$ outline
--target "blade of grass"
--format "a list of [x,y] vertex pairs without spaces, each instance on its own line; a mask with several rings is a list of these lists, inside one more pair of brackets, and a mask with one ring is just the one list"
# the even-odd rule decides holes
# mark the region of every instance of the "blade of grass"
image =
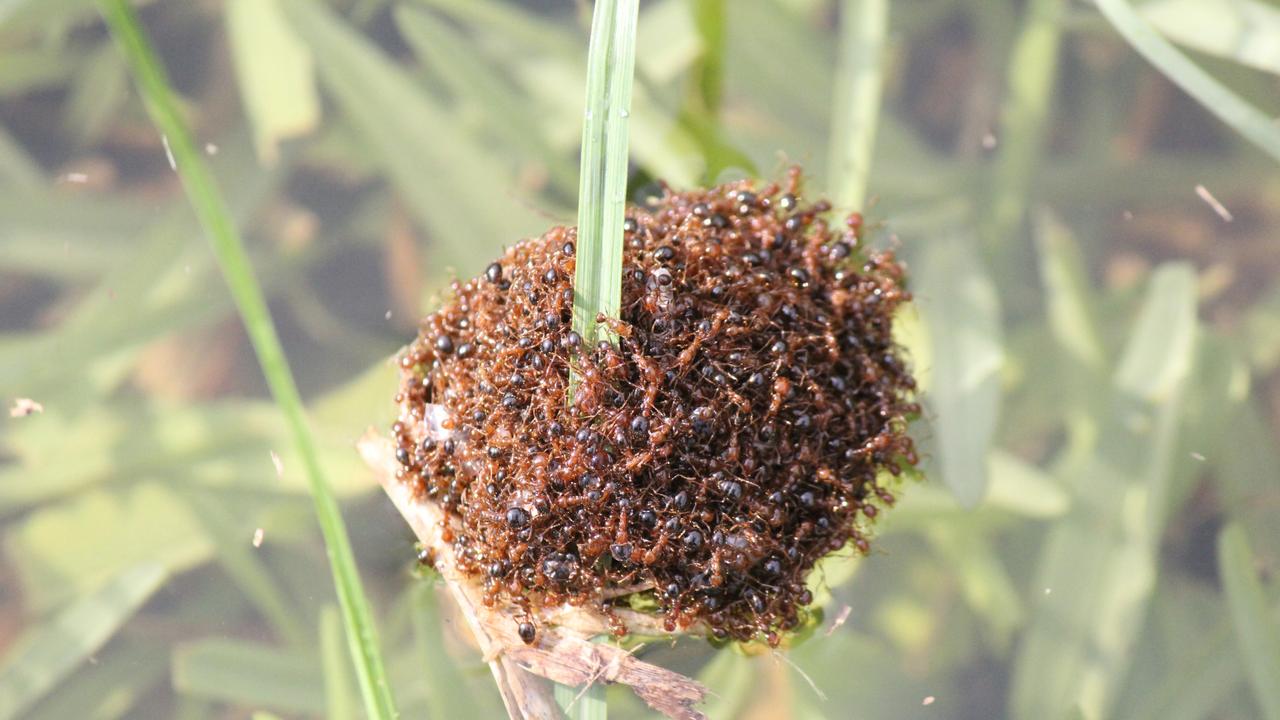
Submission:
[[153,122],[166,139],[192,205],[206,231],[239,310],[269,386],[289,426],[292,439],[303,460],[329,558],[353,660],[369,718],[394,718],[394,705],[379,652],[372,615],[362,587],[340,509],[319,462],[315,441],[307,424],[304,408],[261,290],[258,285],[238,231],[220,191],[191,138],[166,75],[127,0],[102,0],[100,7],[110,29],[128,61]]
[[[691,9],[681,8],[692,13],[692,20],[699,43],[699,49],[688,71],[689,81],[679,119],[697,141],[705,160],[705,181],[715,183],[723,172],[731,168],[741,168],[752,174],[758,174],[750,158],[727,139],[721,115],[724,92],[724,65],[726,50],[726,0],[694,0]],[[642,32],[640,36],[640,54],[642,64],[646,57],[644,41],[646,35]],[[642,19],[641,30],[644,31],[644,19],[654,17],[655,9],[650,9]],[[665,47],[652,50],[660,54],[672,53],[672,48]],[[641,74],[652,82],[654,78]]]
[[[65,501],[46,504],[6,527],[3,537],[6,558],[22,588],[27,611],[40,614],[89,593],[111,579],[142,563],[157,564],[174,575],[205,561],[213,551],[209,539],[169,484],[151,480],[121,487],[95,489],[79,493]],[[76,537],[76,543],[64,542],[67,537]]]
[[1010,575],[989,534],[979,526],[954,523],[949,525],[937,523],[925,533],[935,552],[954,572],[965,601],[975,614],[985,622],[994,644],[998,647],[1008,647],[1015,633],[1025,622],[1026,608]]
[[938,466],[943,480],[963,506],[973,508],[985,497],[988,478],[988,452],[993,439],[1001,402],[1000,372],[1006,361],[999,299],[995,285],[976,253],[969,234],[955,233],[928,247],[919,273],[920,305],[932,348],[930,360],[919,360],[929,366],[925,403],[936,419],[933,425],[937,440]]
[[1035,215],[1035,239],[1039,255],[1039,267],[1041,282],[1044,287],[1047,322],[1054,337],[1075,363],[1092,371],[1101,371],[1105,362],[1105,352],[1089,305],[1090,291],[1083,256],[1068,228],[1046,209]]
[[623,233],[622,226],[625,207],[628,164],[628,121],[634,72],[638,0],[603,0],[595,5],[588,55],[587,87],[583,129],[578,212],[578,243],[574,282],[573,326],[588,347],[594,346],[598,333],[596,320],[598,313],[617,318],[620,304]]
[[467,37],[429,11],[408,5],[394,7],[393,15],[408,44],[421,59],[428,70],[456,96],[474,103],[496,137],[507,143],[517,156],[542,165],[557,188],[570,194],[575,179],[571,160],[567,153],[560,153],[551,145],[541,127],[534,123],[511,123],[510,119],[528,112],[529,102],[483,55]]
[[1177,671],[1169,673],[1154,691],[1146,694],[1128,717],[1132,720],[1199,720],[1212,715],[1215,708],[1220,708],[1224,697],[1234,693],[1243,681],[1243,670],[1232,646],[1229,629],[1225,623],[1208,636],[1195,636],[1194,658]]
[[491,717],[501,712],[502,706],[495,691],[482,695],[474,691],[465,664],[457,661],[450,654],[451,643],[443,629],[449,615],[441,607],[436,588],[430,580],[415,582],[409,591],[413,644],[412,662],[425,671],[426,678],[418,683],[424,687],[431,718],[449,718],[466,716]]
[[849,0],[843,4],[840,31],[840,56],[833,93],[834,97],[831,131],[829,169],[829,187],[834,205],[842,210],[861,211],[864,205],[881,104],[883,60],[888,17],[888,0]]
[[266,706],[293,713],[319,714],[325,711],[324,683],[320,659],[311,651],[284,651],[269,645],[240,640],[213,638],[180,644],[173,650],[171,661],[171,675],[174,688],[182,694],[247,706]]
[[1006,247],[1025,213],[1030,182],[1040,158],[1048,113],[1056,83],[1061,30],[1062,0],[1034,0],[1027,7],[1026,18],[1009,58],[1006,97],[1001,116],[1003,140],[995,166],[993,183],[994,193],[984,229],[984,244],[990,248]]
[[1032,588],[1049,590],[1033,604],[1031,621],[1014,662],[1008,716],[1016,718],[1060,717],[1074,707],[1083,708],[1086,717],[1109,717],[1132,660],[1132,650],[1154,588],[1165,501],[1177,461],[1178,439],[1186,392],[1192,375],[1196,332],[1195,274],[1188,265],[1168,265],[1156,271],[1112,382],[1109,407],[1098,421],[1100,433],[1091,455],[1062,470],[1075,494],[1072,511],[1052,526],[1043,544]]
[[[533,209],[537,202],[504,202],[505,197],[525,198],[528,193],[520,188],[504,156],[468,129],[454,113],[412,79],[404,67],[395,62],[372,41],[352,28],[327,4],[304,0],[284,0],[281,4],[298,35],[311,47],[319,75],[334,104],[351,124],[361,145],[393,184],[408,209],[434,241],[433,255],[437,268],[452,268],[465,277],[480,270],[499,251],[502,244],[537,231],[546,221]],[[448,177],[448,182],[424,181],[424,172],[429,178]]]
[[[635,61],[638,0],[600,0],[594,7],[587,63],[587,84],[582,141],[578,215],[578,242],[574,282],[573,326],[590,348],[601,334],[596,319],[598,315],[618,317],[620,305],[624,214],[628,173],[628,130]],[[578,720],[598,720],[608,716],[604,684],[592,683],[586,689],[568,699]],[[573,690],[558,685],[555,690],[558,700]]]
[[158,641],[145,641],[134,638],[123,638],[118,645],[95,654],[97,662],[83,667],[61,684],[56,693],[52,693],[25,715],[25,720],[64,720],[71,717],[80,720],[114,720],[125,716],[163,680],[167,683],[168,664],[164,648]]
[[183,495],[183,499],[212,541],[215,554],[226,573],[253,603],[279,634],[280,638],[296,649],[309,647],[310,632],[276,580],[271,574],[251,544],[253,529],[252,518],[234,514],[223,500],[220,493],[191,486]]
[[1158,0],[1141,5],[1140,14],[1165,35],[1179,44],[1262,70],[1280,74],[1280,49],[1275,40],[1280,33],[1280,9],[1259,0]]
[[313,61],[309,48],[295,35],[277,0],[230,0],[226,5],[225,19],[242,101],[254,129],[254,139],[259,158],[267,165],[276,163],[279,142],[311,132],[320,122],[321,109]]
[[167,573],[158,565],[146,564],[127,570],[95,591],[85,595],[45,623],[33,629],[8,656],[0,673],[0,718],[6,720],[22,715],[29,706],[55,686],[83,660],[98,650],[115,632],[163,583]]
[[1236,642],[1255,696],[1267,720],[1280,720],[1280,632],[1269,616],[1263,590],[1253,569],[1254,560],[1243,527],[1234,522],[1221,532],[1218,539],[1218,565],[1224,590],[1235,630]]
[[129,87],[127,68],[110,42],[102,42],[94,49],[83,71],[76,74],[72,79],[61,122],[77,147],[87,147],[107,130],[110,124],[120,117],[121,109],[128,97]]
[[1127,0],[1096,0],[1099,10],[1132,47],[1173,82],[1198,101],[1210,112],[1273,158],[1280,162],[1280,128],[1265,114],[1239,96],[1198,66],[1160,35],[1136,13]]
[[358,718],[358,711],[351,682],[348,658],[342,648],[342,626],[338,609],[330,604],[321,609],[319,623],[320,651],[326,699],[327,716],[331,718]]

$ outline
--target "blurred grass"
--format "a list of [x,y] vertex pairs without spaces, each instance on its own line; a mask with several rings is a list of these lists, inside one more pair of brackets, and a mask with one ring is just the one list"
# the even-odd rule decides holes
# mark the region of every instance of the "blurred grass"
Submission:
[[0,670],[0,718],[17,718],[40,697],[52,689],[76,667],[83,657],[98,650],[164,581],[165,572],[154,564],[137,566],[121,574],[100,588],[83,596],[45,623],[32,629],[17,645]]
[[[366,599],[342,515],[323,470],[292,373],[232,215],[180,115],[170,83],[131,6],[123,0],[101,0],[105,20],[127,60],[147,109],[161,136],[170,166],[178,173],[216,255],[272,393],[286,421],[308,477],[316,514],[323,535],[342,612],[348,643],[368,716],[379,719],[396,717],[390,686],[386,679],[373,616]],[[264,591],[253,593],[271,600],[272,615],[283,611],[273,593]],[[258,582],[253,586],[267,588],[264,572],[249,575]],[[260,569],[243,555],[238,566]],[[301,632],[290,632],[291,637],[301,640]]]
[[[643,647],[644,657],[699,676],[719,694],[706,708],[712,717],[954,717],[1219,718],[1275,715],[1280,493],[1277,417],[1280,358],[1280,190],[1270,149],[1276,129],[1276,3],[1260,0],[950,2],[893,3],[882,27],[861,18],[878,3],[849,0],[647,0],[639,9],[629,192],[752,173],[777,180],[791,161],[807,166],[807,194],[855,207],[863,185],[871,243],[895,247],[907,259],[917,306],[898,326],[923,381],[925,481],[904,481],[870,559],[828,558],[811,580],[825,625],[785,655],[828,699],[781,659],[692,643]],[[356,681],[339,637],[338,602],[289,427],[273,407],[195,219],[92,3],[82,0],[0,2],[0,397],[40,400],[44,414],[0,419],[0,715],[40,718],[360,716]],[[140,3],[139,11],[179,90],[178,109],[226,196],[310,409],[320,461],[339,493],[381,629],[389,679],[404,717],[494,716],[503,712],[486,669],[430,580],[411,577],[412,539],[374,490],[351,447],[366,427],[390,422],[396,369],[385,362],[454,275],[476,275],[507,243],[573,217],[587,35],[576,5],[498,0],[274,0],[268,3]],[[611,717],[646,717],[632,697],[609,690]],[[103,605],[147,563],[160,577]],[[1235,214],[1225,223],[1193,191],[1204,185]],[[59,628],[96,613],[71,642]],[[250,29],[235,13],[269,17]]]
[[1280,717],[1280,686],[1274,682],[1280,677],[1280,631],[1275,622],[1275,614],[1269,611],[1262,586],[1255,576],[1254,559],[1243,527],[1231,524],[1220,533],[1218,540],[1218,562],[1239,648],[1252,686],[1266,718],[1273,720]]
[[836,207],[846,211],[861,211],[864,207],[867,185],[871,172],[872,157],[880,111],[883,81],[882,76],[889,9],[888,0],[851,0],[841,5],[840,58],[833,89],[828,190]]
[[604,0],[595,5],[588,51],[577,212],[577,243],[573,284],[573,327],[580,335],[586,348],[594,347],[597,340],[610,338],[611,332],[598,330],[597,316],[619,317],[622,272],[623,222],[628,199],[626,189],[629,172],[629,132],[639,3],[634,0]]
[[1219,82],[1189,59],[1158,34],[1137,14],[1126,0],[1098,0],[1098,7],[1122,35],[1145,57],[1158,68],[1171,80],[1236,131],[1259,147],[1274,159],[1280,162],[1280,129],[1274,120]]

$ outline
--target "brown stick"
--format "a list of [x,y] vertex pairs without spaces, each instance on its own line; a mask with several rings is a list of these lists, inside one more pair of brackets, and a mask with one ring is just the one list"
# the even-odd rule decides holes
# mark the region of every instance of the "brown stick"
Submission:
[[[577,686],[598,682],[626,684],[653,709],[675,720],[706,720],[694,707],[706,697],[707,689],[690,678],[639,660],[621,648],[588,640],[591,636],[610,632],[606,616],[587,607],[545,608],[536,612],[541,628],[533,645],[525,645],[518,635],[516,615],[512,609],[485,607],[482,587],[458,569],[451,544],[440,537],[446,518],[437,504],[415,497],[411,487],[396,480],[397,465],[390,441],[370,429],[357,445],[364,460],[375,472],[383,488],[424,546],[434,552],[436,569],[442,575],[492,671],[511,720],[552,720],[561,716],[545,678],[566,685]],[[642,634],[664,635],[659,622],[644,614],[619,609],[617,613],[632,631]]]

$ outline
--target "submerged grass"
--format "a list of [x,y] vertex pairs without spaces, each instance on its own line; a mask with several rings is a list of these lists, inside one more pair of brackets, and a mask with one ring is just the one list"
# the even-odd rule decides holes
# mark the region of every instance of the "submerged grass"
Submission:
[[359,679],[367,716],[380,720],[397,716],[381,659],[372,612],[365,597],[341,512],[318,458],[316,444],[308,425],[303,404],[262,293],[228,206],[186,127],[165,71],[127,0],[103,0],[100,5],[104,18],[126,58],[153,123],[161,134],[172,165],[182,180],[188,196],[214,250],[271,391],[285,418],[309,480],[316,514],[326,544],[351,656]]
[[1175,83],[1221,120],[1275,159],[1280,162],[1280,127],[1271,118],[1243,99],[1194,63],[1159,34],[1138,14],[1127,0],[1097,0],[1098,8],[1125,39],[1144,57]]

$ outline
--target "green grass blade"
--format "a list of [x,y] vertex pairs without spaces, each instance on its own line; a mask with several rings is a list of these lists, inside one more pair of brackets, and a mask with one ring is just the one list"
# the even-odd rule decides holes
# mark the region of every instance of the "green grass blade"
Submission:
[[1265,71],[1280,74],[1280,44],[1275,43],[1280,34],[1280,9],[1260,0],[1158,0],[1141,4],[1140,14],[1159,31],[1179,44]]
[[320,121],[321,108],[312,58],[309,48],[294,34],[277,0],[228,0],[225,13],[228,36],[237,75],[237,82],[244,106],[254,130],[254,140],[259,156],[267,165],[276,162],[279,142],[311,132]]
[[1127,0],[1096,0],[1099,9],[1129,44],[1174,83],[1198,101],[1210,112],[1273,158],[1280,161],[1280,128],[1265,114],[1233,92],[1194,63],[1160,35],[1136,13]]
[[118,119],[129,94],[129,81],[128,72],[123,60],[110,42],[102,42],[94,50],[85,70],[73,76],[61,124],[77,147],[87,147],[101,137],[114,121]]
[[833,92],[834,96],[830,143],[829,186],[833,204],[842,210],[861,211],[864,206],[881,104],[883,60],[888,19],[888,0],[847,0],[842,7],[839,60]]
[[399,5],[393,9],[393,15],[406,41],[433,76],[456,96],[475,108],[496,138],[506,143],[518,158],[536,163],[545,169],[555,188],[567,194],[572,192],[576,179],[570,155],[558,152],[550,143],[542,127],[536,123],[512,123],[509,119],[529,112],[530,100],[504,77],[505,70],[490,63],[470,37],[431,12],[410,5]]
[[1067,227],[1046,209],[1035,216],[1035,238],[1039,256],[1039,272],[1044,291],[1048,326],[1054,337],[1070,357],[1071,361],[1089,370],[1097,372],[1102,370],[1105,360],[1103,345],[1089,305],[1090,291],[1084,259],[1074,238]]
[[[454,645],[444,631],[446,613],[442,611],[438,593],[442,591],[431,578],[414,582],[409,591],[413,645],[412,662],[428,676],[420,682],[426,694],[426,704],[432,718],[442,719],[467,716],[490,717],[501,713],[502,707],[497,691],[480,694],[472,684],[475,676],[468,677],[470,668],[450,655],[450,648]],[[479,680],[493,687],[486,677]]]
[[963,506],[973,508],[986,495],[988,456],[999,412],[1001,393],[999,374],[1005,360],[999,300],[994,284],[983,266],[969,235],[953,233],[928,247],[920,265],[918,295],[932,350],[929,359],[917,358],[917,363],[930,369],[925,402],[936,419],[934,423],[942,479]]
[[87,594],[43,624],[33,629],[8,656],[0,672],[0,719],[6,720],[21,716],[27,708],[56,685],[84,659],[99,649],[132,614],[159,588],[167,575],[161,567],[147,564],[125,571],[95,591]]
[[1263,589],[1255,573],[1253,556],[1242,526],[1234,523],[1221,532],[1218,539],[1218,565],[1224,590],[1235,630],[1236,642],[1255,696],[1267,720],[1280,720],[1280,631],[1267,610]]
[[200,153],[195,147],[160,61],[143,33],[133,9],[126,0],[103,0],[101,6],[105,19],[129,63],[150,116],[171,149],[176,168],[222,268],[273,396],[285,417],[309,480],[319,524],[324,537],[348,639],[369,718],[394,718],[394,705],[379,652],[372,614],[365,597],[341,513],[319,461],[315,441],[307,424],[304,408],[265,301],[228,208]]
[[984,529],[973,525],[935,523],[926,534],[935,552],[949,567],[953,567],[964,599],[973,612],[983,620],[996,647],[1008,647],[1015,631],[1023,625],[1026,615],[1026,608],[1010,575],[991,538]]
[[283,711],[315,715],[325,712],[325,694],[317,690],[324,685],[320,659],[312,652],[283,651],[271,646],[240,640],[213,638],[178,645],[173,651],[171,672],[174,689],[184,694],[246,706],[266,706]]
[[98,662],[83,667],[61,684],[56,693],[52,693],[25,715],[25,720],[65,720],[72,717],[81,720],[115,720],[126,716],[163,681],[167,685],[168,663],[164,647],[158,641],[146,641],[130,637],[94,655]]
[[725,18],[725,0],[693,0],[692,12],[696,29],[701,41],[701,51],[689,73],[695,78],[688,91],[707,114],[714,116],[720,112],[723,103],[725,40],[726,27]]
[[586,107],[584,117],[578,215],[578,242],[574,284],[573,326],[589,348],[597,341],[596,315],[619,316],[623,238],[622,226],[625,207],[628,170],[628,130],[635,58],[635,43],[638,12],[638,0],[602,0],[595,5],[588,56]]
[[[41,614],[87,594],[131,568],[144,563],[159,565],[174,575],[204,562],[212,553],[211,543],[185,504],[168,483],[148,480],[116,487],[88,489],[64,501],[47,503],[5,528],[3,543],[8,562],[21,586],[27,611]],[[76,543],[65,542],[66,537],[76,537]]]
[[[465,276],[477,272],[506,244],[545,225],[545,220],[532,209],[532,203],[503,201],[503,197],[524,197],[504,157],[478,138],[430,93],[424,91],[409,74],[371,41],[342,20],[327,4],[306,0],[286,0],[281,3],[297,34],[311,47],[319,75],[331,99],[352,125],[361,144],[389,178],[413,215],[436,242],[433,253],[438,267],[451,266]],[[448,178],[430,182],[423,178]]]
[[1129,720],[1199,720],[1212,716],[1214,709],[1222,706],[1225,697],[1233,694],[1243,680],[1243,670],[1231,644],[1229,629],[1224,625],[1207,637],[1197,635],[1194,656],[1184,667],[1167,674],[1154,691],[1145,694],[1141,703],[1135,705]]
[[693,0],[692,7],[678,7],[673,3],[666,5],[653,5],[642,15],[638,42],[642,76],[651,84],[655,79],[650,71],[654,56],[673,56],[678,61],[681,50],[677,27],[662,28],[662,35],[654,25],[663,22],[662,11],[692,14],[692,18],[681,18],[691,24],[699,47],[687,72],[688,79],[679,121],[697,141],[705,163],[704,180],[714,184],[724,171],[737,167],[751,174],[758,173],[750,158],[729,141],[723,122],[722,111],[724,93],[727,22],[726,0]]
[[319,623],[320,652],[324,681],[327,716],[331,718],[357,718],[359,712],[354,689],[351,682],[349,658],[343,650],[343,634],[340,614],[337,608],[331,605],[326,605],[321,609]]
[[225,572],[276,630],[280,638],[295,648],[304,648],[310,645],[311,634],[277,580],[273,577],[260,556],[260,551],[245,539],[254,537],[253,517],[235,513],[219,492],[192,487],[184,495],[183,499],[212,542],[214,552]]
[[1188,265],[1168,265],[1154,273],[1143,305],[1112,383],[1109,409],[1099,421],[1098,443],[1092,454],[1064,471],[1075,495],[1072,511],[1052,526],[1042,546],[1032,589],[1049,591],[1036,597],[1031,620],[1015,659],[1009,700],[1011,717],[1020,719],[1060,717],[1074,707],[1082,708],[1086,717],[1112,717],[1116,698],[1133,660],[1132,650],[1153,593],[1166,496],[1178,461],[1176,455],[1186,393],[1192,376],[1196,331],[1195,274]]
[[984,224],[984,244],[988,247],[1004,247],[1018,227],[1026,210],[1030,181],[1041,155],[1046,123],[1056,83],[1061,30],[1062,0],[1033,0],[1025,10],[1026,18],[1009,58],[1006,99],[1001,113],[1002,143],[995,165],[990,213]]

